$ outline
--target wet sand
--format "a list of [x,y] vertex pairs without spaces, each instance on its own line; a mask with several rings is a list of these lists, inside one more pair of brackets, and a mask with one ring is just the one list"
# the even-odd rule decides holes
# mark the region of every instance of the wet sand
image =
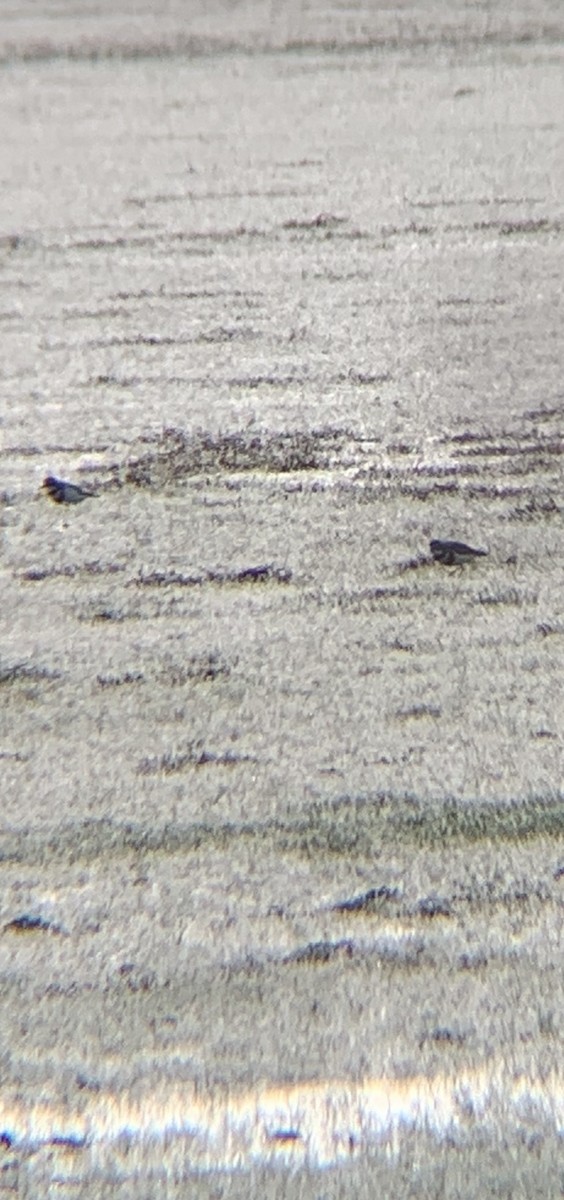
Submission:
[[[423,5],[405,10],[244,7],[169,8],[162,20],[121,7],[93,14],[22,6],[0,22],[4,124],[0,218],[2,629],[0,652],[3,886],[0,949],[5,1050],[2,1097],[4,1178],[26,1195],[159,1194],[200,1194],[342,1195],[342,1188],[407,1197],[416,1171],[431,1195],[554,1195],[562,1117],[562,634],[562,164],[557,117],[564,107],[562,19],[555,7],[469,9]],[[461,569],[432,563],[429,538],[450,536],[490,550],[488,557]],[[100,493],[77,507],[54,506],[38,489],[49,471]]]

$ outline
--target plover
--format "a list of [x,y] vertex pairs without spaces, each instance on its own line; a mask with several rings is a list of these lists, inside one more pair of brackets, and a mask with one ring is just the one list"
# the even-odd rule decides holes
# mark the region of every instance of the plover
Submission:
[[481,549],[475,549],[463,543],[455,541],[433,539],[430,543],[430,548],[433,559],[445,565],[463,565],[469,563],[482,556],[487,556],[488,551]]
[[84,489],[77,485],[59,479],[49,474],[43,481],[42,488],[50,497],[55,502],[60,504],[64,503],[73,504],[78,503],[88,498],[94,498],[97,494]]

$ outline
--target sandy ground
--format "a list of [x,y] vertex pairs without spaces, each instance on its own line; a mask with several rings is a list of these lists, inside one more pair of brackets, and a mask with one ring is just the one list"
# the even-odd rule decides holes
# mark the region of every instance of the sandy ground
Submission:
[[[557,1136],[562,1127],[563,636],[562,567],[562,162],[559,115],[564,110],[563,17],[560,5],[363,7],[236,5],[53,7],[28,3],[1,14],[0,307],[1,564],[0,749],[2,775],[0,980],[3,1015],[3,1182],[24,1195],[181,1195],[192,1168],[206,1168],[193,1195],[411,1195],[415,1177],[430,1196],[560,1195]],[[430,561],[429,537],[460,537],[490,552],[472,567],[449,570]],[[81,506],[55,507],[38,490],[47,471],[78,481],[100,493]],[[452,1120],[432,1125],[427,1089],[455,1096]],[[379,1130],[346,1099],[387,1096]],[[173,1134],[194,1124],[197,1105],[203,1144]],[[417,1097],[413,1126],[401,1116],[406,1090]],[[329,1112],[344,1122],[347,1166]],[[263,1116],[280,1088],[278,1126]],[[478,1107],[484,1077],[496,1104]],[[524,1086],[530,1108],[515,1105]]]

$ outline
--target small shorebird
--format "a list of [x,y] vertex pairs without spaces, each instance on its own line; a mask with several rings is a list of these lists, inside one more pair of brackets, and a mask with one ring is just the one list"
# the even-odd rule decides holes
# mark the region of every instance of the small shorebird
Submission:
[[461,542],[453,541],[445,541],[436,539],[430,541],[430,548],[433,559],[445,565],[463,565],[471,562],[480,557],[487,556],[488,551],[481,549],[475,549]]
[[49,475],[43,481],[42,488],[50,497],[55,502],[59,504],[65,503],[72,504],[78,503],[88,498],[94,498],[97,494],[84,489],[77,485],[61,480],[54,476]]

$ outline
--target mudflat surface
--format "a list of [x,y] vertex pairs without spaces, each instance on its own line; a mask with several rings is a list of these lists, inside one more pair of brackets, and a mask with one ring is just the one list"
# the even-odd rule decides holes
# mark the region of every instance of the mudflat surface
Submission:
[[[563,704],[562,365],[563,20],[560,5],[475,8],[419,4],[394,9],[245,5],[116,6],[21,5],[0,15],[3,142],[0,160],[0,309],[1,563],[0,724],[2,897],[0,959],[5,1056],[6,1168],[32,1196],[55,1175],[50,1151],[18,1150],[23,1109],[42,1099],[47,1132],[103,1094],[121,1099],[186,1085],[213,1097],[266,1084],[451,1076],[485,1066],[531,1080],[562,1073]],[[502,1112],[479,1178],[474,1156],[483,1130],[469,1118],[463,1162],[442,1176],[431,1144],[417,1150],[429,1188],[449,1197],[470,1177],[481,1195],[511,1195],[517,1177],[551,1195],[555,1114],[530,1148]],[[490,551],[472,567],[451,570],[431,562],[429,538],[453,536]],[[90,486],[99,496],[75,507],[53,505],[38,489],[48,471]],[[77,1153],[56,1171],[102,1196],[108,1171]],[[407,1197],[413,1165],[403,1148],[376,1182]],[[150,1170],[134,1139],[110,1185]],[[256,1189],[288,1195],[286,1177],[266,1173]],[[190,1168],[190,1152],[174,1150],[174,1179]],[[340,1194],[340,1175],[329,1174],[326,1194]],[[495,1147],[516,1136],[510,1158]]]

